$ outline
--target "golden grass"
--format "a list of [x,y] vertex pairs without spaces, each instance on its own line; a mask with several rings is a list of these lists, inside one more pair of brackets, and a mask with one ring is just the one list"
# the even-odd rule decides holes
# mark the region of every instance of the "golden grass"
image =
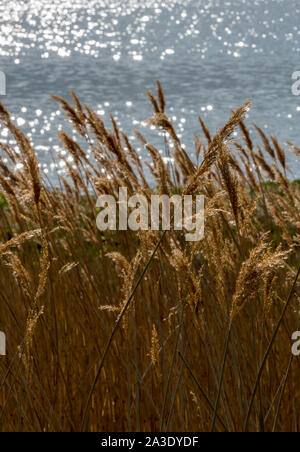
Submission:
[[[59,177],[60,188],[49,188],[40,173],[36,154],[27,137],[13,123],[5,107],[0,105],[1,126],[8,128],[15,145],[1,144],[0,184],[4,197],[0,198],[0,330],[6,332],[8,355],[0,358],[0,431],[234,431],[297,431],[300,426],[300,370],[298,358],[291,356],[291,334],[300,327],[298,270],[300,261],[300,185],[290,183],[285,149],[272,135],[271,140],[256,126],[262,145],[255,145],[243,118],[251,105],[249,101],[232,113],[224,127],[213,137],[200,117],[202,138],[196,132],[194,160],[182,147],[175,128],[165,112],[166,102],[161,85],[157,83],[157,96],[147,93],[154,112],[148,123],[164,130],[167,157],[172,143],[174,162],[166,163],[157,149],[137,130],[136,135],[152,163],[142,161],[134,146],[111,117],[111,131],[91,108],[82,104],[72,91],[73,105],[54,95],[78,135],[77,142],[64,132],[59,135],[68,155],[57,155],[66,163],[67,175]],[[101,194],[117,195],[119,187],[126,187],[129,194],[140,193],[150,197],[154,189],[145,173],[145,164],[155,181],[157,194],[205,194],[205,236],[202,242],[186,242],[182,231],[99,232],[96,227],[96,197]],[[299,148],[287,142],[288,151],[299,155]],[[239,139],[232,139],[233,130],[239,131]],[[23,165],[21,169],[13,170],[19,162]],[[88,149],[94,158],[88,158]]]

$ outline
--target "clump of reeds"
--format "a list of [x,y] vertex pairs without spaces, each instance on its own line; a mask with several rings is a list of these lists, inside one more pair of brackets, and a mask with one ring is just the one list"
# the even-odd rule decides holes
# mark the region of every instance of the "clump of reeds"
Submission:
[[[213,137],[200,117],[200,131],[196,132],[194,153],[183,149],[174,125],[168,116],[167,103],[161,86],[157,81],[157,95],[147,92],[154,113],[147,123],[163,130],[167,161],[140,131],[134,131],[148,157],[144,163],[129,137],[119,129],[112,116],[110,129],[92,108],[84,105],[72,91],[73,105],[54,95],[78,137],[77,141],[62,130],[59,135],[67,154],[58,153],[57,158],[64,161],[67,173],[58,176],[59,186],[50,188],[40,172],[37,156],[28,138],[14,124],[4,106],[0,104],[0,122],[9,132],[15,145],[1,143],[0,176],[1,195],[0,202],[0,330],[6,332],[8,355],[0,358],[0,430],[5,431],[242,431],[296,431],[300,426],[299,365],[291,356],[291,334],[299,328],[299,285],[297,272],[300,261],[300,184],[290,182],[287,152],[292,151],[299,157],[299,148],[288,142],[284,148],[273,135],[270,139],[256,126],[258,145],[244,122],[245,114],[251,106],[249,101],[230,114],[227,123]],[[205,236],[201,242],[186,242],[181,231],[99,231],[96,226],[96,198],[103,193],[117,197],[119,187],[126,187],[129,195],[140,192],[149,198],[154,191],[160,194],[203,194],[205,198]],[[237,140],[231,136],[236,129],[240,135]]]

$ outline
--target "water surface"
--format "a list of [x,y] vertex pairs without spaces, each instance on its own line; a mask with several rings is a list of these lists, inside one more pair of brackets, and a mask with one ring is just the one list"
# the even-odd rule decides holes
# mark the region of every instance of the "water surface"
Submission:
[[[54,169],[50,149],[58,149],[56,137],[62,119],[57,106],[48,96],[53,93],[70,99],[69,90],[74,89],[81,99],[106,119],[111,112],[123,129],[132,137],[132,129],[141,127],[146,136],[152,137],[152,132],[144,129],[141,121],[151,116],[151,108],[145,94],[146,89],[154,90],[157,77],[162,82],[167,100],[167,112],[171,117],[188,152],[193,154],[193,131],[200,131],[196,116],[200,113],[213,132],[226,121],[232,108],[236,108],[248,98],[254,99],[248,120],[250,125],[253,120],[268,134],[275,134],[282,144],[288,139],[299,146],[300,97],[293,96],[291,90],[293,72],[300,69],[300,23],[299,18],[300,6],[298,0],[166,0],[162,2],[148,0],[51,0],[1,0],[0,5],[0,69],[7,75],[7,95],[1,99],[13,114],[17,122],[31,138],[38,151],[43,171],[54,178]],[[295,157],[289,154],[289,163],[296,177],[300,177],[300,169]],[[8,139],[6,130],[0,128],[0,136],[4,142]],[[163,146],[162,137],[155,140],[157,147]],[[145,153],[131,137],[144,159]]]

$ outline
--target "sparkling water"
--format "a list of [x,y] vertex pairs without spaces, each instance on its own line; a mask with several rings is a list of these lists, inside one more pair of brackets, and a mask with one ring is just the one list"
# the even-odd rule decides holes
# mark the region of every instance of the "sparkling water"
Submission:
[[[70,88],[74,89],[82,101],[92,107],[107,121],[111,112],[121,127],[129,136],[143,158],[147,158],[146,152],[133,137],[132,129],[137,128],[162,150],[164,139],[145,127],[143,121],[151,115],[151,107],[145,95],[146,89],[155,90],[155,79],[159,79],[164,88],[167,101],[167,113],[171,118],[188,153],[193,155],[193,131],[201,132],[197,118],[199,113],[213,133],[228,119],[231,109],[238,107],[249,97],[254,101],[247,119],[249,126],[254,121],[269,135],[276,135],[282,145],[287,140],[299,145],[300,98],[292,94],[292,74],[300,68],[300,41],[299,0],[166,0],[162,2],[149,0],[26,0],[1,0],[0,5],[0,70],[6,74],[6,95],[0,98],[12,114],[15,121],[31,138],[39,154],[42,169],[51,180],[57,170],[63,173],[64,167],[55,168],[52,151],[61,149],[57,139],[57,131],[63,122],[58,106],[48,95],[55,94],[70,99]],[[296,177],[300,177],[299,161],[289,152],[288,162]],[[9,139],[6,129],[0,128],[0,139],[5,142]]]

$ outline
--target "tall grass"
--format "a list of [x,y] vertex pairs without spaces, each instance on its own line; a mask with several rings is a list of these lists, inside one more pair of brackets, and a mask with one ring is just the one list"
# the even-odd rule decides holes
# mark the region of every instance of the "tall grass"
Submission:
[[[291,357],[291,334],[300,327],[299,318],[300,208],[300,184],[292,183],[285,152],[300,154],[300,150],[291,143],[281,146],[273,135],[270,139],[256,126],[259,144],[255,144],[243,118],[250,107],[249,101],[232,113],[224,127],[213,137],[201,118],[194,140],[194,158],[183,149],[175,127],[168,116],[162,87],[157,81],[157,95],[147,92],[154,113],[147,123],[164,131],[166,159],[139,131],[134,131],[150,159],[143,162],[133,144],[111,117],[111,128],[72,92],[73,104],[54,95],[79,138],[75,140],[62,130],[59,135],[66,152],[56,156],[65,163],[66,175],[58,175],[59,187],[50,187],[41,174],[36,154],[28,138],[14,124],[4,106],[0,105],[1,126],[7,128],[14,145],[1,144],[0,184],[3,194],[0,199],[0,328],[7,336],[7,357],[0,357],[0,431],[297,431],[300,426],[300,371],[298,359]],[[103,193],[117,197],[119,187],[126,187],[129,195],[140,193],[149,198],[153,192],[161,194],[203,194],[205,198],[205,238],[199,242],[185,242],[184,231],[98,231],[96,225],[96,198]],[[155,189],[149,181],[149,173],[155,182]],[[233,139],[235,129],[239,136]]]

